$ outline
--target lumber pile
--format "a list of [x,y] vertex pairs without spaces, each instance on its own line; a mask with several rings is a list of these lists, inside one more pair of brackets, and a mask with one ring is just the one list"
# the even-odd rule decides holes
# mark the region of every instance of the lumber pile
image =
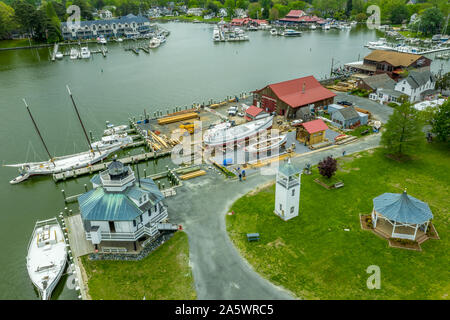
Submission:
[[206,171],[204,170],[196,170],[198,171],[191,172],[180,176],[180,179],[185,180],[190,179],[201,176],[206,174]]
[[159,119],[158,120],[158,124],[163,125],[176,122],[182,121],[195,118],[198,118],[199,116],[197,112],[187,112],[189,113],[180,114],[173,116],[166,117]]

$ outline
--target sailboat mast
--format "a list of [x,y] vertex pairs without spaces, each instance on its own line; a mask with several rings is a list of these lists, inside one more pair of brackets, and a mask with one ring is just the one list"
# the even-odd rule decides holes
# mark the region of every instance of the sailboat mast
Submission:
[[79,113],[75,103],[71,92],[68,86],[68,84],[66,87],[68,91],[73,105],[80,123],[84,133],[86,139],[88,143],[89,149],[92,151],[90,152],[94,152],[92,148],[91,143],[88,137],[86,130],[82,121]]
[[29,115],[33,123],[35,129],[46,151],[51,161],[52,161],[53,158],[50,153],[43,138],[37,125],[32,115],[28,105],[25,99],[23,99],[23,101],[25,105]]

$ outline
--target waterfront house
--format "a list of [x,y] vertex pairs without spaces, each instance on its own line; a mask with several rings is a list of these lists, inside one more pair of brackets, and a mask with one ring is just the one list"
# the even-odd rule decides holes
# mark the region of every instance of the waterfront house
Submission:
[[152,179],[147,178],[141,179],[136,178],[130,166],[125,166],[119,161],[113,160],[104,171],[92,178],[93,189],[78,197],[78,201],[86,239],[97,247],[107,242],[109,246],[120,246],[120,243],[134,243],[136,249],[136,242],[141,240],[152,239],[158,236],[163,222],[168,219],[167,209],[163,202],[164,197]]
[[406,53],[391,51],[379,50],[375,50],[366,56],[362,62],[355,62],[346,64],[346,67],[351,70],[359,73],[372,75],[384,73],[396,81],[397,81],[404,72],[411,69],[416,68],[429,67],[432,60],[421,55]]
[[286,118],[295,119],[300,117],[299,109],[308,107],[309,110],[314,107],[314,110],[321,109],[325,106],[333,103],[334,97],[337,95],[325,88],[312,76],[300,78],[268,85],[261,89],[253,92],[253,105],[261,108],[268,112],[275,112],[280,115],[284,115]]
[[190,16],[202,16],[203,11],[205,11],[205,9],[203,8],[189,8],[187,11],[187,15]]
[[378,88],[376,92],[369,95],[369,99],[371,100],[378,101],[382,103],[386,103],[393,102],[398,103],[400,100],[401,95],[402,97],[402,93],[393,89],[387,88]]
[[291,10],[285,17],[278,20],[280,24],[294,25],[305,24],[322,24],[326,21],[314,15],[310,15],[306,14],[303,10]]
[[152,25],[146,17],[129,14],[129,15],[114,19],[102,20],[80,21],[79,27],[68,25],[66,21],[61,23],[61,30],[64,40],[89,39],[97,38],[98,36],[111,37],[137,37],[146,35],[156,30],[156,25]]
[[376,92],[378,88],[394,89],[396,82],[386,74],[384,73],[366,77],[357,80],[357,84],[358,88],[370,91]]
[[328,128],[324,121],[320,119],[316,119],[311,121],[305,122],[295,125],[296,129],[296,136],[297,140],[306,145],[311,145],[323,142],[325,139],[325,133]]
[[338,127],[347,129],[356,127],[360,125],[361,123],[359,114],[353,106],[348,106],[350,107],[345,107],[338,110],[337,110],[331,114],[331,118],[332,122],[338,126]]
[[397,82],[394,89],[399,92],[408,96],[410,102],[414,102],[421,101],[430,96],[436,95],[435,86],[435,79],[433,75],[429,69],[424,69],[426,70],[410,71],[407,77]]

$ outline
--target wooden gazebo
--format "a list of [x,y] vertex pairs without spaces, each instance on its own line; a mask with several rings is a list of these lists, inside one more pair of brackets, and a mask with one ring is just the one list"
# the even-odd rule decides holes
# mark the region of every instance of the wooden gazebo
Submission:
[[392,238],[408,239],[414,241],[416,240],[418,235],[426,233],[428,227],[433,215],[427,203],[421,201],[407,194],[406,189],[402,194],[389,193],[385,193],[373,199],[373,208],[372,215],[373,229],[377,228],[377,225],[383,225],[384,233],[389,233]]

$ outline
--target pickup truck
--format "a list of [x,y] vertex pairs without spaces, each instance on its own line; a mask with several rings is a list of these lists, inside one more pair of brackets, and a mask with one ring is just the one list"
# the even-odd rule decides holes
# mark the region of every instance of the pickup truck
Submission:
[[236,115],[238,111],[238,107],[237,106],[233,106],[229,108],[228,111],[228,115],[231,116],[236,116]]

